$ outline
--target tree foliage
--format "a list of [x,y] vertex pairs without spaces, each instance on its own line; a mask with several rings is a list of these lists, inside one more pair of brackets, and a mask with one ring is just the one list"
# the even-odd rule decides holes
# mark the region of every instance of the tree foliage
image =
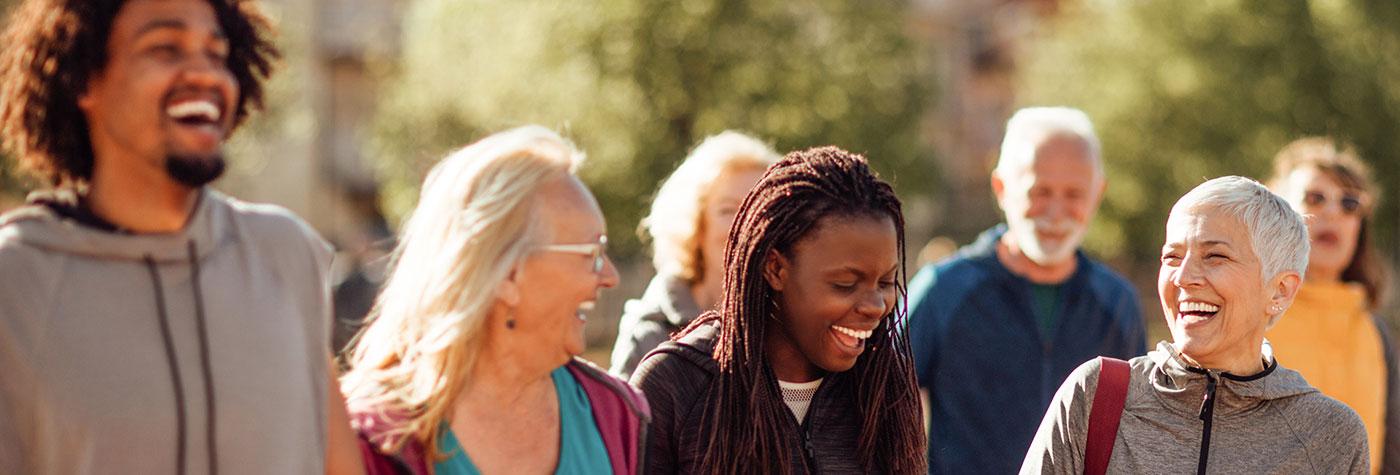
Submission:
[[1082,1],[1055,22],[1025,49],[1024,103],[1063,103],[1084,108],[1095,120],[1104,143],[1109,182],[1108,193],[1088,245],[1105,255],[1129,257],[1141,264],[1156,260],[1169,207],[1186,191],[1208,178],[1230,174],[1266,179],[1274,153],[1295,137],[1327,133],[1352,142],[1372,166],[1383,190],[1375,232],[1382,249],[1394,249],[1397,241],[1397,188],[1400,178],[1400,36],[1400,3],[1383,0],[1338,0],[1286,1],[1214,0],[1189,4],[1166,0],[1121,1]]
[[917,132],[931,85],[916,45],[905,36],[906,5],[896,1],[848,2],[833,0],[805,2],[718,0],[576,2],[461,0],[418,0],[407,11],[402,63],[380,106],[373,146],[386,180],[386,204],[391,214],[400,215],[412,206],[423,171],[448,151],[495,131],[531,122],[559,128],[590,155],[582,173],[603,205],[613,237],[627,252],[636,250],[635,227],[657,186],[699,139],[726,129],[741,129],[773,142],[779,151],[831,143],[868,154],[877,169],[913,186],[931,182],[932,168]]
[[[18,203],[23,199],[25,191],[33,186],[29,179],[20,176],[17,169],[17,162],[10,154],[0,151],[0,212]],[[14,4],[14,0],[0,0],[0,18],[8,19]],[[5,46],[0,43],[0,47]]]

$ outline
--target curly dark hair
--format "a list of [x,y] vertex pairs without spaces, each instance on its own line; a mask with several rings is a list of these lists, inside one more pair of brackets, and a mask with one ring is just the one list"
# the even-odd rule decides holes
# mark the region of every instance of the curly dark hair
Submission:
[[[84,183],[91,177],[93,156],[86,118],[77,105],[77,99],[86,89],[90,78],[104,69],[107,63],[107,44],[115,18],[126,0],[27,0],[16,8],[0,41],[4,48],[0,55],[0,130],[4,146],[18,157],[20,166],[52,185]],[[234,113],[234,126],[241,124],[252,111],[261,107],[264,93],[263,84],[281,53],[271,41],[272,23],[261,12],[255,0],[209,0],[229,44],[227,66],[238,82],[240,92]]]
[[684,334],[706,325],[719,323],[719,336],[713,353],[720,371],[707,396],[707,423],[714,428],[705,439],[700,473],[794,473],[783,432],[783,419],[791,417],[774,385],[763,383],[773,377],[764,352],[765,322],[772,318],[774,293],[764,279],[762,267],[771,250],[791,257],[793,246],[810,236],[824,218],[870,217],[891,219],[896,229],[899,261],[897,305],[882,321],[849,374],[856,380],[853,410],[862,416],[856,451],[864,473],[923,473],[927,470],[926,447],[909,343],[903,328],[905,292],[904,225],[900,202],[891,187],[874,173],[863,156],[829,146],[793,152],[771,167],[742,203],[729,234],[726,258],[725,290],[718,312],[708,312],[680,333]]

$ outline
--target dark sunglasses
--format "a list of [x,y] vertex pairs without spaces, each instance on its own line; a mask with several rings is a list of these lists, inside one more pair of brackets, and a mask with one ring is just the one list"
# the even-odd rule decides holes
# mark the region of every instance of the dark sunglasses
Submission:
[[[1361,196],[1351,193],[1343,193],[1340,198],[1336,198],[1344,214],[1351,215],[1359,215],[1363,209],[1363,202]],[[1307,207],[1319,207],[1323,206],[1334,199],[1320,192],[1312,191],[1306,191],[1302,200]]]

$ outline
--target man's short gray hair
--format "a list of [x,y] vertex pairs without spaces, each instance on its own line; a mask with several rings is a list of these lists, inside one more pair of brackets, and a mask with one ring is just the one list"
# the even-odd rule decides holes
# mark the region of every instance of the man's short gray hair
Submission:
[[1008,121],[995,173],[1002,177],[1020,167],[1028,166],[1035,156],[1036,149],[1049,138],[1066,135],[1076,137],[1083,140],[1090,152],[1090,156],[1097,178],[1103,178],[1101,159],[1101,144],[1090,119],[1082,110],[1066,107],[1031,107],[1018,110]]
[[1227,176],[1209,180],[1186,193],[1172,208],[1173,215],[1176,211],[1212,207],[1239,218],[1250,235],[1254,252],[1261,262],[1262,277],[1269,280],[1284,270],[1296,271],[1302,277],[1306,270],[1310,250],[1309,235],[1303,217],[1292,208],[1286,200],[1271,191],[1255,180],[1238,176]]

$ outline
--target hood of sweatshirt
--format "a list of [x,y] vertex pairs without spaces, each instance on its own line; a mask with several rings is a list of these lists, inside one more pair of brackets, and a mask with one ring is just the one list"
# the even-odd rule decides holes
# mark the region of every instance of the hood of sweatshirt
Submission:
[[669,275],[661,275],[651,281],[647,288],[639,299],[630,300],[625,303],[625,313],[644,315],[659,313],[670,325],[680,328],[684,328],[702,312],[690,291],[690,286],[688,282],[681,278]]
[[1299,373],[1290,369],[1279,367],[1269,343],[1265,341],[1262,347],[1265,369],[1259,373],[1243,376],[1217,370],[1208,370],[1188,363],[1171,343],[1164,341],[1146,356],[1153,362],[1150,382],[1155,392],[1166,406],[1185,415],[1195,417],[1200,411],[1208,380],[1213,378],[1217,382],[1215,414],[1217,418],[1244,414],[1257,408],[1265,401],[1290,397],[1317,392]]
[[227,199],[209,199],[219,193],[205,188],[199,192],[196,206],[184,228],[177,232],[154,234],[133,234],[101,229],[56,212],[48,203],[69,199],[53,193],[31,195],[30,205],[19,208],[0,217],[0,239],[17,239],[27,245],[53,252],[99,259],[142,261],[149,258],[159,263],[186,262],[190,259],[190,246],[202,258],[233,238],[232,222]]

